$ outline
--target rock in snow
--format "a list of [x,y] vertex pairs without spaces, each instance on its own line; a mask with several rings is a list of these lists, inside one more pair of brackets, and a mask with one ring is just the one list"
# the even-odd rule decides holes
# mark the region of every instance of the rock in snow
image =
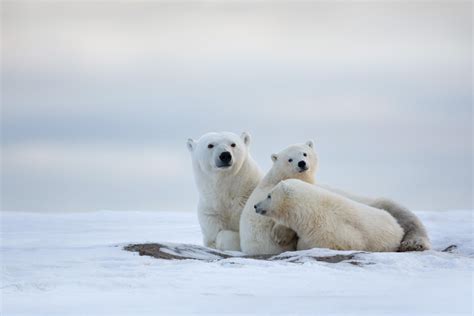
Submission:
[[[158,259],[173,260],[186,260],[184,259],[200,260],[210,262],[227,259],[234,258],[238,259],[242,258],[259,260],[278,261],[283,261],[297,263],[301,263],[313,259],[313,260],[331,263],[337,263],[346,261],[352,264],[358,265],[363,263],[355,260],[358,255],[363,254],[363,252],[350,251],[342,252],[340,251],[327,253],[332,251],[328,249],[315,249],[310,252],[300,251],[287,252],[279,255],[256,255],[248,256],[242,253],[221,251],[197,245],[168,243],[147,243],[145,244],[133,244],[124,247],[124,250],[137,252],[141,255],[147,255]],[[320,253],[321,250],[326,253]]]

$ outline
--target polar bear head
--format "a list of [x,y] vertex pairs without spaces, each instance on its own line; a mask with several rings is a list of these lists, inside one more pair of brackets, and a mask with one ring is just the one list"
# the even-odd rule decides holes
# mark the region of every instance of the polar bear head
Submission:
[[276,220],[283,220],[286,214],[287,216],[289,211],[293,205],[288,204],[292,204],[290,200],[293,193],[293,188],[288,181],[295,181],[302,182],[299,180],[292,179],[288,180],[282,181],[273,188],[266,198],[254,205],[256,213],[270,217]]
[[248,157],[249,153],[250,136],[247,132],[242,133],[240,137],[234,133],[226,132],[213,132],[202,135],[197,141],[188,138],[187,145],[188,149],[191,153],[193,160],[194,167],[203,173],[210,174],[222,173],[227,174],[234,174],[238,172]]
[[279,182],[270,192],[266,198],[254,205],[256,213],[270,217],[280,223],[288,223],[292,214],[291,213],[299,206],[305,209],[311,208],[311,201],[307,201],[307,196],[312,196],[311,190],[314,186],[298,179],[290,179]]
[[277,154],[272,154],[271,157],[273,164],[272,168],[280,180],[291,179],[299,179],[310,183],[314,183],[314,175],[318,167],[318,160],[317,155],[314,149],[314,142],[311,140],[303,144],[297,144],[288,147]]

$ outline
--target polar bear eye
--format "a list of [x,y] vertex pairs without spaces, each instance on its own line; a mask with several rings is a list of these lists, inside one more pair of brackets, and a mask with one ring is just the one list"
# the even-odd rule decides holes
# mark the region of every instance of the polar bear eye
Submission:
[[306,157],[308,155],[305,153],[303,153],[303,156]]
[[213,144],[209,144],[207,147],[210,149],[211,149],[215,146]]
[[236,145],[237,144],[233,143],[232,142],[231,147],[236,147]]
[[268,195],[267,198],[270,199],[271,199],[271,195]]
[[288,162],[292,162],[294,160],[290,158],[288,161]]

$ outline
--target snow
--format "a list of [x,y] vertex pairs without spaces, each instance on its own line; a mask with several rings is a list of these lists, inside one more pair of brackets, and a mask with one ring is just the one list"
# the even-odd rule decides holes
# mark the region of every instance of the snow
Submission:
[[[143,256],[121,249],[129,243],[164,242],[201,244],[201,236],[196,214],[165,212],[105,212],[59,214],[2,212],[1,246],[2,266],[1,289],[1,315],[99,315],[220,314],[224,313],[247,314],[400,315],[472,315],[472,279],[474,252],[472,240],[472,211],[416,212],[427,226],[435,250],[421,253],[368,253],[361,256],[362,265],[354,265],[346,262],[332,263],[303,260],[299,263],[233,258],[212,262],[193,260],[170,261]],[[452,253],[439,251],[453,244],[459,246]],[[310,253],[338,253],[327,249],[314,249]],[[299,256],[304,259],[309,252],[300,252]]]

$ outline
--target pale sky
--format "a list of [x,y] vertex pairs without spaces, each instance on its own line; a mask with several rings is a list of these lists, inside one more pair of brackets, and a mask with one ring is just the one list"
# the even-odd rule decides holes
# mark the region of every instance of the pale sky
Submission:
[[265,2],[235,1],[229,2],[95,1],[2,1],[2,8],[2,210],[30,211],[159,210],[195,211],[197,195],[185,141],[209,131],[251,132],[253,138],[251,152],[264,171],[271,167],[270,155],[293,143],[314,139],[321,162],[317,180],[345,190],[370,196],[388,196],[416,210],[472,209],[472,3],[468,1],[376,2]]

